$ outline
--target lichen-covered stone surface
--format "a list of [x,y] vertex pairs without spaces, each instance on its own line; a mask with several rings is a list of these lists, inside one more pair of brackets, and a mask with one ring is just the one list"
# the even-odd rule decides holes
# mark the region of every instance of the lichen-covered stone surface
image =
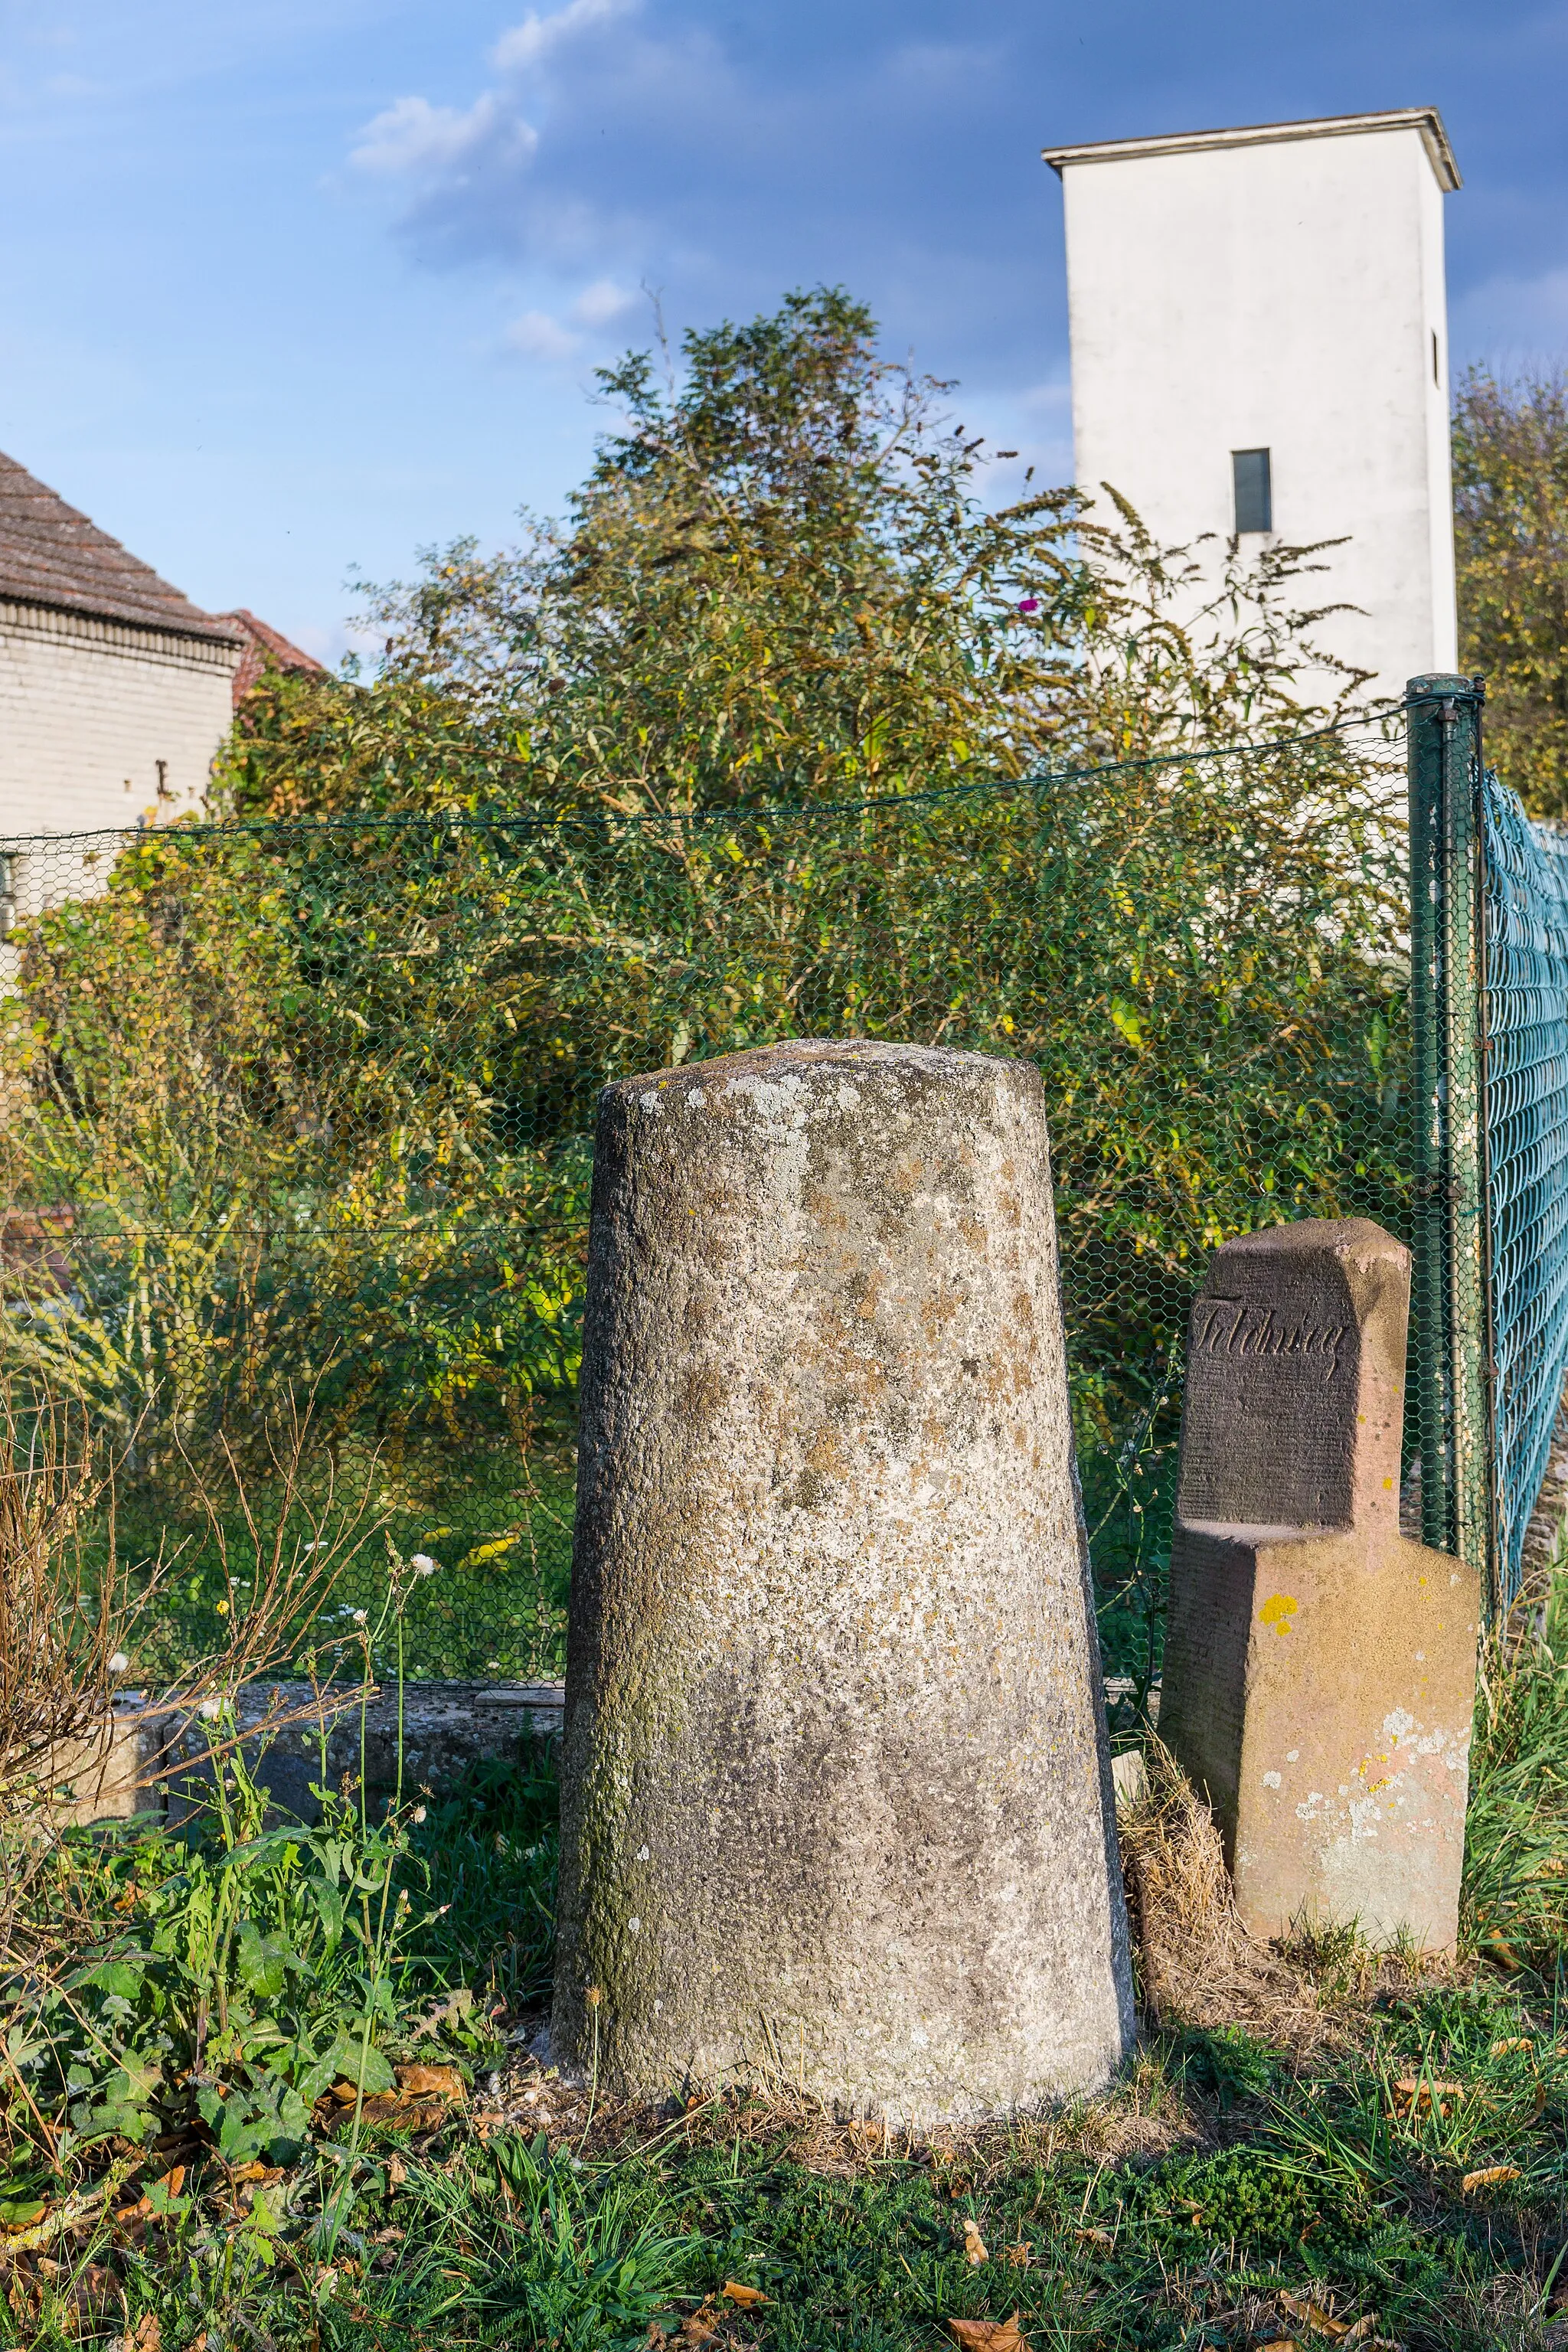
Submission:
[[1130,2043],[1132,2011],[1091,1601],[1072,1456],[1042,1087],[1032,1066],[952,1052],[852,1042],[788,1044],[618,1083],[601,1097],[593,1204],[563,1765],[563,1871],[552,2047],[565,2063],[590,2062],[618,2095],[775,2078],[846,2109],[919,2126],[1001,2114],[1104,2083]]
[[1278,1937],[1297,1923],[1356,1923],[1376,1943],[1407,1937],[1426,1949],[1451,1949],[1457,1937],[1479,1610],[1479,1580],[1470,1566],[1405,1538],[1399,1526],[1399,1482],[1410,1273],[1409,1251],[1372,1222],[1310,1220],[1237,1238],[1217,1251],[1192,1315],[1160,1717],[1160,1735],[1211,1802],[1223,1833],[1241,1920],[1255,1935]]

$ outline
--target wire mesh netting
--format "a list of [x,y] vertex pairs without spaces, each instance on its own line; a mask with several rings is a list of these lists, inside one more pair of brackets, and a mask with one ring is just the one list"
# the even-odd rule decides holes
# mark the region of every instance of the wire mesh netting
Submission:
[[[1407,1237],[1412,1200],[1401,746],[1366,726],[1281,743],[860,804],[649,814],[415,814],[36,838],[6,845],[4,1347],[11,1372],[77,1396],[132,1449],[141,1476],[214,1444],[242,1444],[287,1395],[307,1393],[328,1440],[452,1446],[538,1399],[569,1400],[576,1370],[595,1099],[607,1078],[796,1035],[876,1035],[1031,1056],[1047,1083],[1078,1440],[1110,1670],[1141,1688],[1156,1671],[1187,1311],[1207,1252],[1234,1232],[1301,1214],[1367,1214]],[[444,1672],[541,1669],[495,1632],[506,1593],[440,1653]],[[462,1570],[475,1591],[507,1565],[466,1538]]]
[[1487,1004],[1486,1175],[1489,1209],[1497,1572],[1505,1601],[1519,1590],[1526,1533],[1547,1466],[1568,1360],[1568,836],[1527,818],[1517,797],[1488,772],[1481,787]]

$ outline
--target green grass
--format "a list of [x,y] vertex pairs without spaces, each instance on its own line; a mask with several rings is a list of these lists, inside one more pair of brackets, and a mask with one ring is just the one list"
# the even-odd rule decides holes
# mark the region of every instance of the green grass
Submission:
[[[576,2154],[576,2137],[453,2126],[418,2156],[395,2133],[366,2138],[355,2167],[317,2146],[283,2181],[247,2194],[190,2199],[117,2255],[131,2313],[156,2312],[165,2348],[247,2322],[237,2339],[284,2345],[629,2347],[706,2307],[727,2340],[780,2348],[937,2347],[951,2316],[1000,2319],[1018,2309],[1031,2346],[1165,2348],[1256,2345],[1293,2328],[1288,2296],[1419,2352],[1491,2352],[1545,2341],[1533,2317],[1568,2231],[1563,2168],[1568,2069],[1542,2006],[1500,1981],[1416,1995],[1372,2023],[1365,2048],[1337,2068],[1302,2078],[1264,2055],[1252,2088],[1226,2101],[1201,2038],[1161,2037],[1122,2092],[1049,2128],[1037,2126],[947,2153],[851,2157],[742,2101],[644,2121],[634,2143]],[[1421,2069],[1467,2084],[1447,2118],[1396,2121],[1390,2084]],[[1518,2180],[1467,2196],[1462,2173],[1492,2159],[1520,2167]],[[1165,2153],[1137,2152],[1135,2124],[1179,2142]],[[766,2302],[741,2311],[722,2295],[730,2282],[761,2291]],[[965,2222],[976,2224],[990,2259],[968,2260]],[[37,2309],[32,2343],[64,2340]],[[1495,2044],[1529,2037],[1532,2052],[1495,2053]]]
[[[166,2352],[482,2347],[609,2352],[669,2338],[776,2352],[935,2352],[952,2319],[1019,2319],[1029,2347],[1160,2352],[1340,2341],[1310,2316],[1410,2352],[1550,2352],[1568,2336],[1568,1623],[1560,1598],[1541,1644],[1486,1674],[1479,1712],[1461,1962],[1436,1974],[1373,1961],[1347,1932],[1301,1952],[1338,2030],[1303,2059],[1245,2023],[1153,2034],[1104,2097],[969,2139],[921,2147],[760,2095],[636,2113],[589,2105],[529,2053],[550,1981],[556,1800],[549,1761],[479,1771],[453,1797],[376,1824],[343,1799],[320,1832],[264,1834],[242,1775],[222,1816],[194,1831],[67,1837],[37,1901],[55,1950],[11,1977],[0,2032],[9,2167],[0,2179],[0,2228],[61,2221],[47,2250],[0,2264],[0,2344],[47,2347],[112,2335]],[[345,2074],[379,2091],[408,2060],[461,2068],[468,2106],[353,2117],[330,2093]],[[110,2178],[114,2194],[71,2225],[64,2200]]]
[[[398,1455],[345,1444],[333,1473],[319,1459],[307,1473],[302,1492],[308,1508],[325,1510],[330,1487],[333,1520],[358,1523],[365,1537],[341,1573],[321,1618],[294,1627],[295,1643],[330,1655],[333,1641],[342,1642],[349,1673],[358,1675],[362,1655],[353,1630],[357,1610],[378,1623],[388,1590],[387,1544],[405,1559],[420,1552],[439,1562],[437,1574],[417,1581],[405,1611],[405,1673],[416,1678],[536,1679],[563,1674],[574,1474],[568,1419],[544,1420],[525,1463],[506,1433],[475,1429],[456,1439],[427,1432]],[[255,1573],[255,1548],[235,1493],[216,1490],[222,1541],[193,1496],[176,1486],[121,1499],[119,1533],[121,1552],[132,1559],[174,1555],[165,1605],[131,1663],[131,1678],[156,1685],[222,1645],[230,1574],[237,1580],[234,1599],[242,1606]],[[279,1505],[277,1481],[247,1480],[245,1499],[265,1527]],[[373,1664],[384,1678],[397,1669],[390,1637]]]
[[[460,2063],[475,2086],[475,2111],[428,2135],[369,2125],[354,2147],[309,2133],[295,2148],[234,2147],[232,2162],[279,2159],[283,2169],[258,2184],[226,2168],[207,2135],[172,2124],[137,2150],[108,2130],[70,2155],[65,2170],[87,2178],[126,2147],[124,2200],[184,2159],[188,2176],[159,2212],[57,2240],[54,2273],[13,2263],[0,2343],[61,2347],[77,2337],[72,2279],[112,2280],[133,2327],[154,2314],[163,2352],[217,2346],[631,2347],[700,2315],[725,2344],[794,2347],[936,2347],[951,2317],[1001,2319],[1018,2309],[1029,2345],[1166,2352],[1259,2345],[1298,2327],[1286,2296],[1416,2352],[1540,2352],[1568,2237],[1568,2023],[1563,1972],[1470,1964],[1455,1978],[1386,1992],[1363,2010],[1349,2046],[1301,2066],[1240,2029],[1154,2036],[1110,2094],[1075,2110],[946,2147],[915,2149],[746,2097],[598,2121],[523,2053],[522,2037],[547,1988],[554,1793],[548,1770],[488,1774],[412,1827],[396,1877],[416,1890],[419,1916],[395,1955],[384,2046]],[[12,2211],[23,2217],[53,2191],[13,2104]],[[149,1878],[149,1841],[130,1834],[92,1860],[83,1839],[72,1850],[117,1888]],[[515,2127],[528,2089],[546,2098],[547,2128]],[[476,1995],[453,2023],[427,2025],[455,1988]],[[761,2291],[766,2302],[739,2309],[722,2294],[728,2283]],[[128,1921],[130,1942],[147,1942],[153,1909]],[[967,2221],[976,2225],[990,2259],[968,2260]],[[1466,2189],[1466,2177],[1495,2166],[1512,2176]],[[1400,2084],[1462,2086],[1411,2098]]]

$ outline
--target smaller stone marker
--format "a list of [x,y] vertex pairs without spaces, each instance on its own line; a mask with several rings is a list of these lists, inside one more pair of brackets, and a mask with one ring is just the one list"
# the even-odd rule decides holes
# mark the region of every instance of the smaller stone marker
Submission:
[[1042,1083],[1029,1064],[877,1042],[798,1042],[621,1081],[601,1097],[594,1179],[563,1770],[563,1842],[552,2049],[618,2095],[773,2081],[845,2110],[920,2128],[972,2122],[1103,2085],[1130,2045],[1131,1993],[1093,1609],[1073,1462]]
[[1218,1251],[1192,1313],[1160,1720],[1161,1736],[1210,1801],[1223,1832],[1241,1919],[1258,1936],[1354,1920],[1373,1943],[1389,1943],[1403,1930],[1426,1950],[1456,1943],[1479,1625],[1479,1578],[1469,1566],[1405,1538],[1399,1532],[1399,1478],[1410,1253],[1373,1222],[1308,1221],[1239,1237]]

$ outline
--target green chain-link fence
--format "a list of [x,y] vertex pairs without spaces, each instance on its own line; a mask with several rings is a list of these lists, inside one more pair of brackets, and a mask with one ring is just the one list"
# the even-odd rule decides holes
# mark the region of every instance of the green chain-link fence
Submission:
[[1460,1551],[1487,1571],[1494,1614],[1502,1615],[1521,1589],[1527,1533],[1548,1463],[1568,1361],[1568,838],[1526,817],[1516,797],[1484,766],[1481,681],[1439,675],[1410,683],[1414,1030],[1417,1140],[1415,1361],[1424,1534],[1431,1543]]

